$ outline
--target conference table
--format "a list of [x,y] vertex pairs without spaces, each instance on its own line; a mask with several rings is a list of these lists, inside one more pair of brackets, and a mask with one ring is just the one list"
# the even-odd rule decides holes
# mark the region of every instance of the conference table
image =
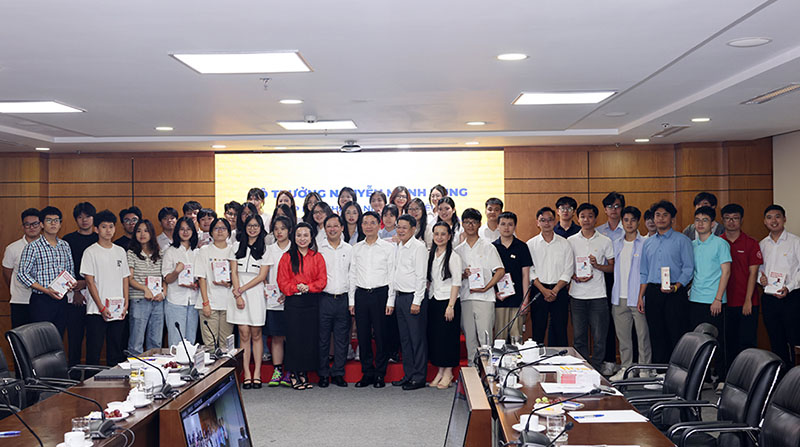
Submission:
[[[61,393],[51,396],[21,411],[19,415],[39,436],[44,446],[55,446],[63,441],[64,433],[70,431],[72,418],[88,415],[91,411],[99,411],[96,405],[88,401]],[[114,436],[104,439],[93,439],[92,446],[107,446],[111,447],[134,446],[150,447],[159,445],[159,410],[174,399],[157,400],[146,407],[135,410],[124,420],[115,423],[120,428]],[[91,378],[78,385],[71,387],[69,391],[98,401],[106,409],[108,402],[125,401],[131,388],[128,380],[97,380]],[[238,349],[229,356],[224,356],[208,365],[203,378],[186,384],[177,389],[181,395],[194,387],[203,386],[206,378],[222,367],[236,367],[237,378],[242,372],[242,350]],[[9,416],[0,421],[0,432],[16,430],[22,431],[19,437],[0,439],[0,444],[11,445],[18,447],[38,446],[36,439],[15,417]],[[143,357],[170,354],[168,349],[155,349],[142,353]]]
[[[567,422],[573,422],[574,426],[568,433],[568,445],[637,445],[643,447],[671,447],[675,445],[651,423],[580,423],[569,416],[570,412],[567,412]],[[520,434],[511,427],[520,421],[520,416],[529,414],[534,407],[535,399],[547,396],[551,401],[556,398],[569,397],[558,394],[547,395],[539,383],[532,386],[524,385],[520,389],[527,397],[525,404],[509,404],[501,403],[494,399],[494,404],[497,409],[500,434],[505,442],[518,440]],[[581,411],[631,410],[635,408],[622,396],[601,395],[578,398],[577,402],[586,405]],[[500,386],[485,375],[489,359],[482,356],[479,368],[482,379],[487,381],[492,394],[497,394]],[[583,360],[583,365],[592,368],[574,348],[554,348],[547,348],[548,354],[567,349],[567,354]],[[556,373],[540,373],[542,382],[556,382]],[[602,384],[610,385],[606,380],[602,379]]]

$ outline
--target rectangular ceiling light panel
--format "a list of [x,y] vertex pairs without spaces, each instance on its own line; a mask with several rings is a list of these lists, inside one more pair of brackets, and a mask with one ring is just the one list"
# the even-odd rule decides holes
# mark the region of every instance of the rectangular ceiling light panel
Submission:
[[6,102],[0,101],[0,113],[14,114],[37,113],[79,113],[84,111],[82,110],[65,105],[55,101],[8,101]]
[[173,57],[201,74],[248,74],[271,73],[300,72],[308,72],[312,70],[297,51],[282,51],[280,52],[228,53],[184,54],[172,54]]
[[352,120],[330,120],[328,121],[316,121],[312,122],[302,121],[279,121],[278,124],[286,130],[350,130],[358,128]]
[[517,105],[558,105],[581,104],[596,104],[608,98],[617,92],[613,91],[594,91],[592,92],[523,92],[514,100],[512,104]]
[[769,92],[763,94],[740,103],[745,105],[762,104],[778,97],[800,89],[800,83],[791,83],[791,84]]

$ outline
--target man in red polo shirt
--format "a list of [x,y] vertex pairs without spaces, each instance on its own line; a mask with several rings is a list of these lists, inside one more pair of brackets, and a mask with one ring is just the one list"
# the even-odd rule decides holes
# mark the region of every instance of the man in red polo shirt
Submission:
[[732,261],[730,277],[727,288],[727,297],[728,301],[725,313],[726,325],[727,361],[729,365],[742,350],[757,346],[757,336],[759,293],[756,287],[758,270],[763,261],[758,241],[747,235],[741,230],[744,211],[742,205],[731,203],[722,208],[721,213],[725,232],[721,237],[730,243]]

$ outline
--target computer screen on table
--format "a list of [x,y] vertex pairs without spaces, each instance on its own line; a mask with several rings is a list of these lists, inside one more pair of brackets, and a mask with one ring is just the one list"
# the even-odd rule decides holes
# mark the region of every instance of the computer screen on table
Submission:
[[222,380],[181,410],[181,418],[188,447],[248,447],[252,446],[250,434],[243,405],[236,385],[236,381],[233,371]]
[[463,371],[460,371],[450,415],[444,446],[447,447],[463,447],[465,443],[471,414],[471,410],[469,404],[464,384]]

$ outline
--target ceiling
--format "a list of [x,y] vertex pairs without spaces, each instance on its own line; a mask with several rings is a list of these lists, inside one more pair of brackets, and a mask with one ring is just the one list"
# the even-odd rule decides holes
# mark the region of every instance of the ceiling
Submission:
[[[756,139],[800,129],[800,91],[761,105],[740,105],[744,100],[800,80],[800,34],[795,27],[800,13],[800,2],[789,0],[607,0],[531,0],[436,2],[427,1],[381,2],[375,0],[279,2],[181,0],[124,2],[28,0],[4,4],[0,16],[0,100],[54,100],[83,109],[85,113],[0,115],[0,151],[26,151],[44,145],[56,152],[183,150],[213,150],[211,144],[227,145],[225,150],[334,149],[353,139],[365,148],[390,148],[400,145],[433,148],[632,143],[674,125],[692,125],[668,137],[651,139],[651,143]],[[308,73],[201,75],[170,57],[171,53],[270,51],[298,50],[314,71]],[[514,106],[510,103],[523,91],[581,91],[612,90],[619,92],[600,105]],[[358,126],[356,131],[300,132],[283,131],[276,121],[301,119],[312,114],[319,119],[353,119]],[[725,43],[743,37],[769,37],[771,44],[753,48],[733,48]],[[520,51],[531,57],[517,62],[497,61],[497,54]],[[281,105],[279,99],[302,98],[301,105]],[[711,117],[710,123],[690,123],[693,117]],[[175,127],[171,133],[154,130],[161,125]],[[486,126],[467,126],[466,121],[486,121]]]

